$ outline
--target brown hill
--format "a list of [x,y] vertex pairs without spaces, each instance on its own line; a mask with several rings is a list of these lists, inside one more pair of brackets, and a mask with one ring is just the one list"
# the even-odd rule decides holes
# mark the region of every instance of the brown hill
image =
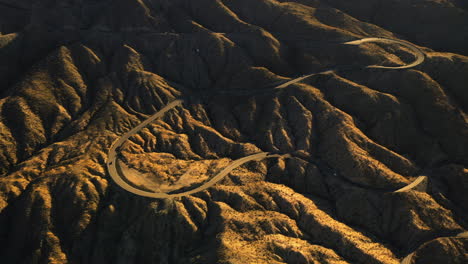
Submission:
[[[456,235],[468,229],[468,115],[467,6],[461,1],[372,1],[305,0],[299,1],[253,0],[96,0],[68,1],[0,0],[0,263],[397,263],[414,251],[413,263],[466,263],[468,254],[468,238]],[[121,153],[131,168],[158,175],[160,181],[171,184],[189,175],[190,187],[210,177],[230,161],[259,152],[289,153],[292,157],[249,162],[236,169],[215,186],[185,198],[151,199],[128,193],[111,180],[105,164],[109,147],[117,138],[179,96],[189,98],[181,109],[174,111],[131,138]],[[372,44],[348,47],[341,42],[367,37],[403,38],[421,47],[426,56],[424,63],[412,69],[398,70],[358,68],[373,64],[396,66],[412,60],[415,54],[400,45]],[[340,65],[354,65],[315,76],[281,90],[252,94],[248,92],[267,88],[303,74],[330,69]],[[422,174],[428,177],[428,191],[395,192]]]

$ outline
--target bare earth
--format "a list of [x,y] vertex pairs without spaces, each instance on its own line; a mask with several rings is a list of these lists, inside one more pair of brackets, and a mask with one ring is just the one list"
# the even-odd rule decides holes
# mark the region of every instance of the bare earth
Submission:
[[[117,0],[47,1],[25,0],[0,0],[0,263],[200,263],[292,263],[468,263],[468,87],[468,6],[461,0],[415,0],[409,1],[345,0]],[[106,163],[114,142],[178,98],[185,98],[182,106],[149,122],[114,151],[128,186],[171,194],[190,193],[163,198],[142,197],[120,187],[112,178]],[[368,38],[394,39],[410,44],[378,43],[342,44]],[[286,84],[286,89],[271,89]],[[315,73],[294,83],[290,82]]]

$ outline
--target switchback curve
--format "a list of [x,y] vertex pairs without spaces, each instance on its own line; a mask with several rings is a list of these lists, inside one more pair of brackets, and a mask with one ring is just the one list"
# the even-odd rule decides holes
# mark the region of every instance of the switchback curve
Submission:
[[405,41],[392,39],[382,38],[366,38],[347,42],[343,43],[346,45],[358,45],[369,42],[376,43],[374,42],[381,43],[393,43],[401,45],[406,47],[415,52],[416,58],[413,62],[402,66],[390,66],[370,65],[365,68],[370,68],[393,69],[406,69],[415,67],[424,62],[425,58],[424,52],[419,48],[410,43]]

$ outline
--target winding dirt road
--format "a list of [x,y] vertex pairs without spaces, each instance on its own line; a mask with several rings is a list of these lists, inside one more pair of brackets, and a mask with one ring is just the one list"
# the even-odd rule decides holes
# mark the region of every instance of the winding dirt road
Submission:
[[[179,197],[188,195],[205,190],[214,185],[228,175],[231,171],[245,163],[254,160],[260,160],[268,158],[290,157],[289,154],[280,155],[263,152],[251,155],[235,160],[213,177],[201,185],[191,190],[178,193],[171,193],[151,192],[136,188],[128,184],[124,179],[126,179],[125,175],[120,167],[117,155],[121,146],[132,136],[137,133],[146,126],[155,120],[161,117],[170,110],[182,105],[185,99],[177,99],[168,104],[159,111],[123,135],[113,143],[108,153],[107,162],[107,168],[111,177],[119,186],[128,191],[138,195],[155,198],[168,198]],[[384,43],[390,43],[403,45],[411,50],[415,53],[416,59],[412,63],[397,67],[373,65],[365,66],[359,66],[356,68],[366,68],[397,69],[406,69],[414,67],[422,63],[425,58],[423,51],[410,43],[404,41],[382,38],[365,38],[352,41],[341,43],[345,45],[359,45],[363,43],[375,42]],[[252,92],[265,91],[269,91],[283,89],[291,85],[302,81],[314,75],[325,73],[333,72],[338,68],[334,68],[319,72],[313,73],[295,78],[270,89],[261,89]],[[407,187],[410,189],[414,187],[409,187],[411,184],[397,191],[401,191]],[[218,93],[230,93],[230,91],[221,91]]]
[[[397,40],[384,38],[366,38],[362,39],[356,40],[340,43],[346,45],[360,45],[364,43],[375,43],[398,44],[404,46],[408,48],[414,52],[415,57],[414,61],[405,65],[399,66],[392,66],[370,65],[364,66],[350,65],[346,65],[344,69],[357,69],[368,68],[387,69],[398,70],[412,68],[417,66],[423,63],[425,59],[425,55],[423,51],[419,48],[410,43],[401,40]],[[245,91],[233,90],[235,91],[226,90],[218,91],[219,93],[224,94],[238,94],[247,95],[256,93],[269,91],[281,89],[285,88],[291,85],[302,81],[306,79],[315,75],[321,74],[332,73],[344,66],[338,66],[334,68],[316,72],[301,76],[290,80],[284,83],[272,88],[253,90],[255,91]]]

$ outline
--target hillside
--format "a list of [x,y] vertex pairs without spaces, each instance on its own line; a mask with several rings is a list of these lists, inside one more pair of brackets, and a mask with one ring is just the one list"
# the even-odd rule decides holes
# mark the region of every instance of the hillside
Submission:
[[[409,263],[468,263],[468,197],[468,6],[462,0],[325,0],[80,0],[0,0],[0,263],[244,263],[399,263],[410,254]],[[112,180],[106,163],[113,142],[170,103],[183,97],[184,102],[129,138],[117,152],[129,185],[148,191],[180,193],[200,186],[237,159],[265,152],[277,156],[245,162],[211,187],[183,197],[157,199],[140,196],[125,190]],[[424,62],[409,69],[367,68],[371,65],[397,67],[413,62],[418,55],[405,45],[377,43],[343,46],[344,42],[372,37],[406,41],[424,53]],[[425,176],[422,187],[396,192],[420,177]],[[270,89],[309,73],[318,73],[281,89]]]

